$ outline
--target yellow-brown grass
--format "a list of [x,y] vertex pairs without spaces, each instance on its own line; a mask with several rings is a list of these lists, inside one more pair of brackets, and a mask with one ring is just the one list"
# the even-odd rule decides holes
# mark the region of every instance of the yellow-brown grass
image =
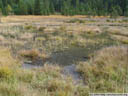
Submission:
[[15,22],[28,21],[37,21],[43,19],[51,19],[49,18],[54,19],[58,18],[62,19],[75,18],[84,18],[88,16],[77,15],[75,16],[67,16],[57,15],[43,16],[36,16],[28,15],[26,16],[12,16],[2,17],[1,21],[4,22],[11,22],[9,21],[13,22],[11,21]]
[[[12,15],[14,16],[10,16],[2,17],[1,21],[4,22],[12,21],[16,22],[21,21],[29,21],[27,20],[32,21],[34,21],[44,19],[51,19],[49,18],[53,19],[57,19],[55,18],[62,19],[66,19],[79,18],[87,18],[90,16],[84,15],[79,15],[71,16],[57,15],[41,16],[28,15],[26,16],[24,15],[20,16]],[[91,18],[109,18],[109,16],[91,16]]]
[[19,65],[18,61],[13,58],[9,49],[5,48],[1,48],[0,46],[0,67],[10,67],[8,68],[16,66],[18,63]]
[[112,35],[113,38],[122,43],[127,44],[128,44],[128,37],[119,35]]
[[82,74],[85,79],[85,80],[89,87],[91,92],[128,92],[127,88],[126,90],[127,83],[128,77],[127,79],[128,73],[127,74],[128,66],[128,47],[114,46],[116,47],[113,47],[105,48],[95,53],[93,57],[87,62],[81,62],[78,66],[78,71],[82,73]]
[[39,57],[40,55],[40,54],[38,50],[33,49],[31,50],[23,50],[19,52],[20,56],[32,59],[33,60]]

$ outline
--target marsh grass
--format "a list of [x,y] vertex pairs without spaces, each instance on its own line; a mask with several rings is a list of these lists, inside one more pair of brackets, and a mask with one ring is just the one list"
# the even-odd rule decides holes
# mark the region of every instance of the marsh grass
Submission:
[[72,19],[68,21],[65,22],[68,23],[80,23],[81,24],[90,23],[97,22],[94,20],[90,20],[80,19],[74,18],[76,19]]
[[113,38],[119,42],[123,43],[124,44],[128,44],[128,37],[127,36],[117,35],[112,35]]
[[88,62],[81,62],[78,66],[78,70],[82,75],[85,79],[86,84],[89,86],[90,90],[90,92],[118,92],[116,93],[123,92],[128,92],[127,87],[127,79],[128,72],[127,74],[128,62],[128,48],[124,46],[125,47],[119,46],[112,46],[114,47],[105,48],[95,53]]
[[[58,59],[53,57],[59,56],[57,54],[61,54],[62,53],[59,57],[61,61],[62,59],[60,58],[65,58],[65,56],[69,57],[74,57],[74,59],[66,61],[74,61],[75,58],[75,61],[79,59],[80,60],[81,60],[85,57],[88,57],[89,55],[90,54],[94,52],[94,51],[106,46],[116,45],[118,41],[111,38],[111,34],[110,34],[105,31],[106,32],[102,32],[99,28],[95,27],[94,31],[93,28],[93,26],[91,29],[87,29],[84,31],[79,30],[78,32],[70,32],[66,26],[65,25],[58,27],[60,28],[56,28],[51,32],[47,32],[44,27],[36,27],[36,29],[28,30],[23,27],[28,26],[30,25],[28,24],[26,25],[9,27],[9,30],[6,26],[6,29],[8,29],[8,31],[3,30],[2,33],[1,31],[3,37],[6,39],[8,39],[1,44],[11,47],[11,50],[13,50],[14,54],[19,55],[18,53],[20,52],[24,54],[21,55],[25,55],[22,57],[26,57],[25,54],[30,56],[26,56],[32,58],[30,59],[41,57],[39,56],[32,56],[34,52],[31,52],[31,55],[29,51],[32,51],[30,50],[34,49],[38,51],[41,49],[42,52],[46,54],[43,58],[46,56],[50,57],[52,60],[53,61],[57,61]],[[12,34],[16,37],[14,38],[8,38],[8,35],[13,32],[15,32]],[[79,54],[77,55],[75,55],[73,54],[74,50],[80,51],[79,53],[77,52],[75,52]],[[81,56],[81,51],[85,51],[83,52],[85,55],[84,57],[83,53]],[[28,52],[23,52],[23,50],[29,50],[27,51]],[[41,30],[40,31],[37,29],[41,28]],[[50,59],[45,59],[45,61],[49,60]],[[62,62],[56,62],[60,64]],[[35,26],[33,23],[32,26],[34,25]],[[7,36],[4,35],[7,34]],[[32,31],[31,33],[29,32]],[[15,35],[16,34],[18,35]]]
[[85,23],[85,20],[77,19],[73,19],[69,21],[66,22],[69,23]]
[[7,48],[0,48],[0,67],[11,67],[9,68],[14,67],[17,65],[20,65],[18,61],[13,58],[9,49]]
[[[126,58],[127,56],[126,52],[126,47],[119,47],[121,46],[113,47],[108,46],[119,45],[123,44],[125,43],[112,37],[114,35],[122,35],[121,40],[124,40],[124,35],[127,39],[127,30],[117,29],[114,24],[111,29],[107,28],[101,31],[101,26],[97,26],[89,27],[88,23],[92,23],[93,25],[93,21],[90,17],[88,22],[82,19],[75,19],[73,20],[69,17],[63,17],[64,21],[60,20],[60,22],[56,21],[56,16],[49,17],[55,19],[53,23],[47,16],[42,18],[41,16],[37,17],[29,16],[29,18],[25,16],[21,17],[16,17],[16,19],[14,18],[7,17],[5,22],[14,22],[8,24],[10,25],[2,24],[0,26],[0,45],[5,47],[0,47],[0,96],[88,96],[89,91],[90,92],[127,92],[125,85],[127,78],[124,78],[126,74],[125,75],[127,64]],[[72,78],[67,76],[63,76],[62,69],[59,65],[64,66],[70,64],[78,64],[78,71],[81,73],[83,78],[86,85],[74,85]],[[25,69],[21,68],[22,63],[20,65],[18,60],[24,62],[25,58],[33,60],[32,61],[40,57],[43,61],[44,66],[37,69]],[[63,22],[67,19],[72,23]],[[37,22],[40,23],[39,28],[36,24]],[[53,30],[48,31],[49,27]],[[29,20],[33,18],[37,20]],[[39,22],[42,19],[43,23]],[[127,40],[126,41],[125,45],[127,45]],[[20,59],[22,55],[23,59]],[[47,27],[42,27],[46,25]],[[24,22],[27,20],[27,23]],[[44,19],[46,19],[46,23]],[[87,61],[85,60],[90,59]],[[104,48],[108,47],[110,48]]]
[[[30,69],[32,70],[23,69],[19,66],[18,65],[14,65],[12,64],[16,61],[13,59],[12,58],[14,57],[10,57],[10,53],[7,53],[10,51],[3,49],[0,50],[4,50],[4,53],[0,52],[0,57],[6,58],[10,61],[9,64],[5,63],[5,65],[2,61],[1,65],[2,64],[7,67],[0,67],[0,96],[52,96],[50,95],[57,96],[73,96],[77,93],[78,94],[83,94],[85,93],[81,91],[82,93],[77,92],[77,86],[74,85],[71,78],[65,77],[63,76],[61,72],[61,68],[58,65],[54,66],[50,64],[45,64],[44,67],[42,67],[38,69]],[[82,87],[79,87],[79,91],[80,89]],[[8,56],[10,58],[7,58]],[[9,67],[10,66],[12,67]]]

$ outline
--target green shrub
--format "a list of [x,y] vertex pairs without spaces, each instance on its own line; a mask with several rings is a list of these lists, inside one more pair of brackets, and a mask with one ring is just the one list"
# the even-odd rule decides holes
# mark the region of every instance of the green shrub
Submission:
[[78,96],[89,96],[89,87],[87,86],[78,86],[77,88],[77,92]]
[[0,78],[2,79],[5,78],[3,79],[8,79],[12,77],[13,75],[13,71],[7,67],[1,67],[0,70]]
[[33,26],[31,25],[27,25],[26,24],[25,29],[29,30],[33,28]]
[[29,25],[25,25],[24,28],[26,30],[32,30],[37,29],[35,26]]
[[120,41],[124,44],[128,44],[128,40],[122,40]]
[[69,21],[66,22],[69,23],[85,23],[85,20],[77,19],[73,19]]
[[43,27],[39,27],[38,30],[38,31],[42,31],[42,32],[47,28]]

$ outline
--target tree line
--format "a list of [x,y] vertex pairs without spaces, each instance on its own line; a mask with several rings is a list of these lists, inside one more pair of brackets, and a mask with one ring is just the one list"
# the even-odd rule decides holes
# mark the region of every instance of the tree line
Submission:
[[2,13],[4,15],[8,15],[12,14],[19,15],[49,15],[54,14],[71,15],[105,15],[111,15],[124,16],[128,16],[128,0],[0,0],[0,13]]

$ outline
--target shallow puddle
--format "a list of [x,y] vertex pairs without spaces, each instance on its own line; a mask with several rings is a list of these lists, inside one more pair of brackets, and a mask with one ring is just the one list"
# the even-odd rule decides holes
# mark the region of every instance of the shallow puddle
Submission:
[[22,68],[25,69],[31,69],[40,68],[44,66],[38,65],[26,64],[26,63],[22,65]]

